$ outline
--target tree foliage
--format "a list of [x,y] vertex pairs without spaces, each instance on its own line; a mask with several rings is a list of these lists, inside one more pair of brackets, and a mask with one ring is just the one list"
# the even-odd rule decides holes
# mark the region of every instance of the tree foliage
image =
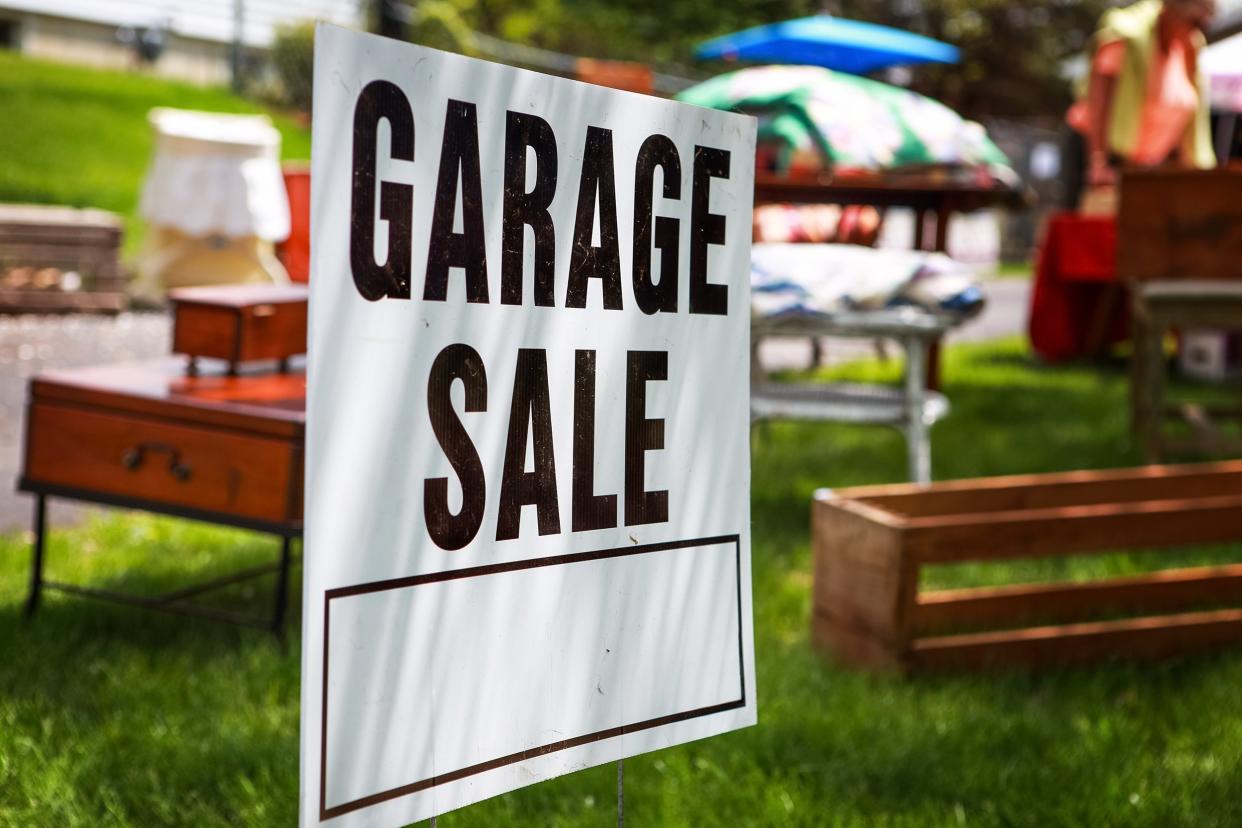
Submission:
[[[833,0],[827,10],[849,18],[885,24],[926,34],[961,47],[963,62],[952,67],[924,66],[914,70],[914,86],[973,117],[1057,115],[1069,101],[1069,87],[1060,70],[1065,60],[1081,52],[1108,0],[899,0]],[[825,8],[816,0],[436,0],[419,0],[412,9],[411,40],[467,53],[479,52],[472,31],[574,55],[693,66],[693,46],[706,39],[755,25],[809,15]],[[721,67],[701,66],[700,73]]]
[[294,110],[309,112],[312,104],[314,24],[311,20],[276,27],[271,50],[272,65],[280,84],[279,100]]
[[864,19],[869,11],[888,9],[887,17],[874,20],[931,36],[958,46],[963,54],[960,65],[922,67],[917,71],[915,86],[972,117],[1016,117],[1060,114],[1069,102],[1070,90],[1062,68],[1067,59],[1082,54],[1103,10],[1117,3],[1106,0],[1039,0],[1017,3],[1007,0],[928,0],[879,4],[861,0],[839,0],[842,15]]

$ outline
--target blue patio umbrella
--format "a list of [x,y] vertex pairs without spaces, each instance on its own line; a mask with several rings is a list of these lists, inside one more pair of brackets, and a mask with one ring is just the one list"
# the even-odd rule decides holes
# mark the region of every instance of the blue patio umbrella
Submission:
[[956,63],[960,56],[959,50],[951,45],[920,35],[885,26],[820,14],[814,16],[765,25],[723,36],[700,44],[695,53],[699,59],[720,59],[820,66],[853,74],[864,74],[891,66],[929,62]]

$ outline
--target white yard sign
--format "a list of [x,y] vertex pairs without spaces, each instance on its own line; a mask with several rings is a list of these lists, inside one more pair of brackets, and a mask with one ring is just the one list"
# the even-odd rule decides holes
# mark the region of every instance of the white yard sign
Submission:
[[748,413],[749,259],[755,126],[751,119],[568,81],[321,25],[316,36],[302,713],[302,823],[391,826],[421,819],[560,774],[750,725],[756,721],[750,586]]

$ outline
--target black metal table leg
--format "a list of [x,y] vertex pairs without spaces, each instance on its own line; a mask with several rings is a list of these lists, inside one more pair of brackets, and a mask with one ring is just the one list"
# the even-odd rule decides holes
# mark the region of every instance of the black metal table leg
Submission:
[[[301,526],[258,527],[227,520],[221,521],[168,509],[146,508],[150,511],[246,528],[278,535],[282,543],[279,561],[246,568],[157,595],[135,595],[78,584],[60,582],[45,576],[47,533],[47,500],[49,496],[64,496],[111,505],[131,506],[133,504],[115,502],[96,496],[85,498],[75,491],[66,495],[45,491],[23,484],[20,489],[34,495],[34,523],[29,590],[23,609],[23,615],[28,621],[38,612],[44,592],[54,591],[126,605],[210,619],[270,631],[282,644],[286,644],[285,625],[289,602],[290,571],[294,562],[293,541],[300,538]],[[243,614],[200,605],[189,599],[249,579],[273,574],[278,575],[270,613]]]
[[288,535],[282,535],[282,541],[280,566],[278,570],[274,610],[272,620],[272,631],[283,643],[284,637],[284,625],[288,599],[289,570],[291,563],[293,538]]
[[46,500],[44,495],[40,494],[35,496],[34,517],[34,537],[32,553],[32,562],[30,586],[24,612],[26,619],[32,618],[39,606],[42,591],[46,520]]

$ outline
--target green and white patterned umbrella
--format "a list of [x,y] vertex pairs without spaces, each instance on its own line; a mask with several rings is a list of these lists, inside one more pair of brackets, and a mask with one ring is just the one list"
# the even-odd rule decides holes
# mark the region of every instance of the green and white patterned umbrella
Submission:
[[753,114],[759,118],[759,142],[777,148],[778,169],[826,167],[878,171],[929,165],[953,165],[990,168],[1002,181],[1016,178],[1004,153],[992,142],[981,125],[965,119],[941,103],[923,95],[863,77],[810,66],[765,66],[738,70],[712,79],[679,93],[678,99],[692,104]]

